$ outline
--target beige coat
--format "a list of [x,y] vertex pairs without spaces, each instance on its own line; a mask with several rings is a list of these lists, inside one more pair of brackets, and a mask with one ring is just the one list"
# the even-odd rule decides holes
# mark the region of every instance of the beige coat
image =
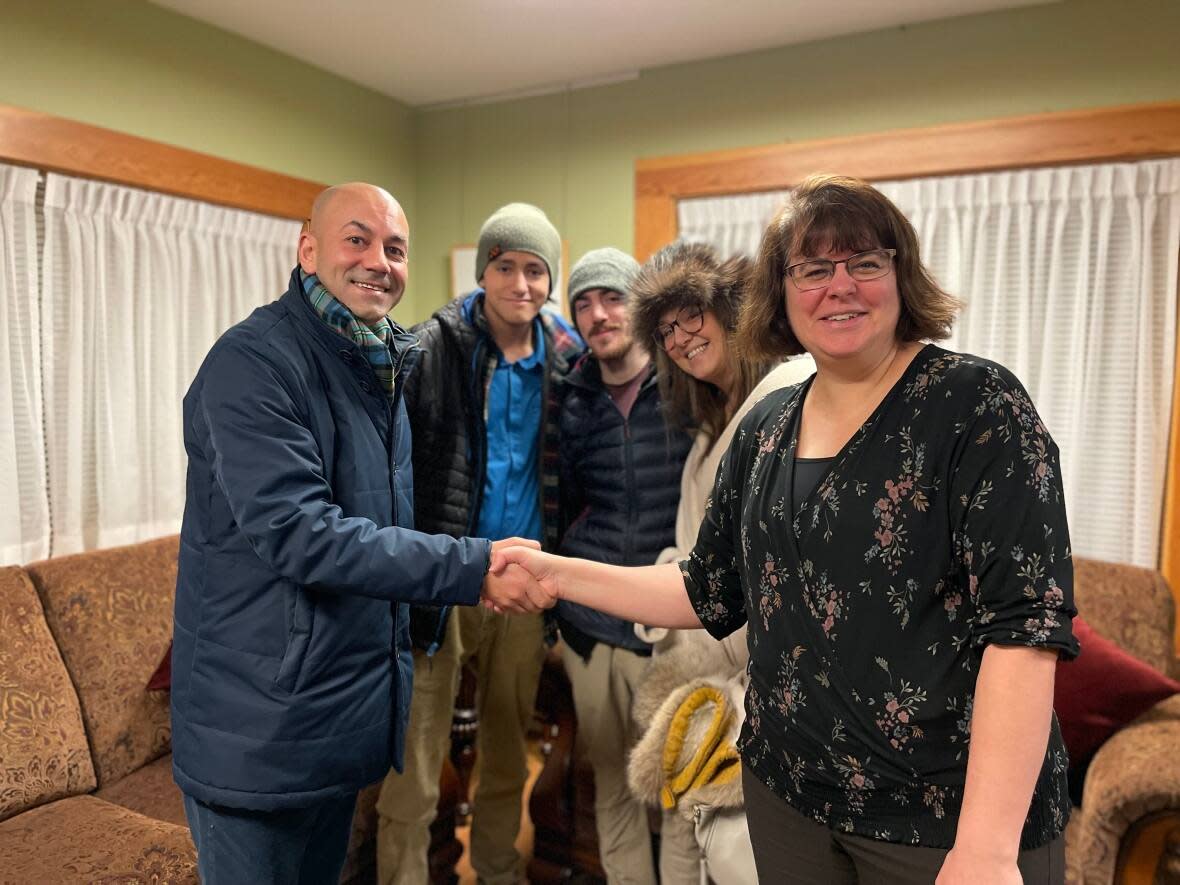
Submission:
[[[676,518],[675,545],[660,552],[657,563],[675,562],[687,557],[695,544],[700,525],[705,515],[705,503],[712,490],[721,459],[728,449],[739,423],[752,407],[770,392],[802,382],[815,372],[815,364],[808,354],[780,364],[768,373],[743,402],[711,447],[707,435],[699,432],[686,460],[681,476],[681,493]],[[656,652],[665,651],[684,639],[685,635],[700,634],[710,642],[716,642],[703,631],[673,631],[636,625],[636,632],[641,638],[656,645]],[[748,655],[745,649],[745,629],[730,636],[726,644],[740,645],[740,652],[735,648],[735,664],[743,668]]]

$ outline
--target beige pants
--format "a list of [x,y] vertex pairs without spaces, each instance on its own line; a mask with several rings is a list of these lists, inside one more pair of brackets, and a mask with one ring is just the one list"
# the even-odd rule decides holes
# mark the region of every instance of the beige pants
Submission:
[[661,885],[700,885],[700,849],[696,839],[694,825],[691,820],[686,820],[677,808],[663,811],[661,822],[661,831],[659,867]]
[[587,662],[566,646],[561,647],[563,664],[571,683],[577,722],[576,752],[590,763],[594,774],[596,822],[600,859],[610,885],[655,885],[655,875],[646,810],[629,792],[626,774],[627,753],[636,738],[630,716],[633,696],[647,669],[650,658],[604,644],[596,644]]
[[477,779],[471,829],[471,862],[480,882],[497,885],[519,881],[521,860],[514,846],[520,825],[523,791],[527,776],[525,737],[531,719],[544,655],[543,627],[541,615],[517,616],[497,615],[480,606],[455,608],[450,617],[444,643],[432,658],[416,650],[413,693],[411,699],[404,774],[390,771],[382,786],[378,804],[378,881],[383,885],[424,885],[428,880],[427,855],[430,825],[435,818],[442,764],[449,747],[455,696],[462,665],[473,658],[477,675]]

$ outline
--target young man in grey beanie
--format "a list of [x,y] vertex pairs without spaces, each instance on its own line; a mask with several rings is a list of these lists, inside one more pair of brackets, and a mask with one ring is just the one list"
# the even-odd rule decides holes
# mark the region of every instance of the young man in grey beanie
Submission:
[[[640,267],[631,256],[611,247],[587,252],[571,270],[569,292],[576,327],[590,348],[566,378],[560,421],[561,499],[566,529],[558,550],[563,555],[629,566],[654,564],[661,551],[674,543],[681,474],[692,440],[685,431],[665,425],[655,370],[646,347],[633,339],[627,303],[631,284]],[[634,736],[630,713],[631,701],[650,661],[651,647],[637,637],[633,624],[573,603],[559,601],[555,610],[564,643],[561,656],[572,686],[578,723],[577,750],[591,762],[595,781],[595,813],[601,861],[609,882],[651,885],[656,881],[646,811],[630,793],[626,778],[626,758]]]
[[[477,290],[450,303],[414,329],[420,346],[409,355],[405,399],[413,432],[414,512],[417,530],[463,537],[477,530],[490,539],[513,536],[534,539],[555,550],[558,523],[556,387],[581,349],[581,341],[554,315],[540,309],[553,290],[561,252],[561,237],[540,208],[516,202],[493,212],[480,231],[476,265]],[[479,705],[478,753],[480,775],[475,797],[470,845],[472,865],[480,881],[494,885],[520,881],[520,859],[515,850],[526,773],[525,733],[532,714],[545,648],[541,615],[511,617],[484,609],[421,608],[410,612],[415,668],[403,775],[390,771],[379,796],[378,875],[381,884],[420,885],[428,881],[427,854],[461,667],[468,659],[476,662]]]

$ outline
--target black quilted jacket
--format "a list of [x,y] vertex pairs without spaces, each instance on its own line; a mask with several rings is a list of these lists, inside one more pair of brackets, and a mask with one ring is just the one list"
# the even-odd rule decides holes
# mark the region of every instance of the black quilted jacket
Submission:
[[[486,395],[495,361],[482,311],[482,289],[462,299],[450,302],[412,330],[420,344],[406,357],[404,396],[412,430],[415,528],[421,531],[462,537],[470,535],[477,523],[486,461]],[[552,314],[542,312],[541,317],[546,344],[546,388],[543,398],[545,412],[541,428],[541,489],[547,548],[552,549],[558,536],[557,448],[556,403],[558,383],[581,350],[581,341],[569,333]],[[413,645],[432,654],[442,641],[450,608],[412,607],[410,623]]]
[[[560,444],[562,510],[570,521],[559,546],[560,554],[627,566],[652,564],[663,549],[675,544],[675,524],[683,465],[693,441],[686,431],[665,425],[654,365],[649,371],[628,417],[624,419],[602,381],[596,359],[584,356],[566,378],[560,422]],[[572,603],[560,602],[555,610],[568,642],[570,627],[595,641],[642,651],[648,646],[636,637],[630,623]]]

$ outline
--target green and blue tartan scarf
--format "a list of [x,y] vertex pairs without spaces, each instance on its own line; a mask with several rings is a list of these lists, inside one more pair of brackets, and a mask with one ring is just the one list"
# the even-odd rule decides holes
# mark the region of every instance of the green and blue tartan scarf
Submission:
[[316,313],[327,325],[355,343],[361,350],[385,392],[392,402],[395,386],[395,377],[392,351],[393,329],[388,319],[383,317],[373,328],[362,322],[353,314],[320,283],[317,276],[300,270],[304,292]]

